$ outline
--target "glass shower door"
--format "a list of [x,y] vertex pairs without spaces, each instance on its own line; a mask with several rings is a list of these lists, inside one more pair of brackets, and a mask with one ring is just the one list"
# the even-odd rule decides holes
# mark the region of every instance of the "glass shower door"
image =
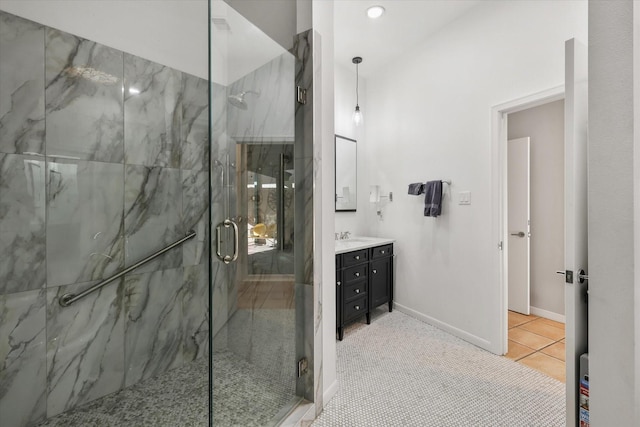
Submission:
[[272,40],[222,0],[211,0],[211,42],[212,170],[212,232],[213,236],[212,301],[213,425],[265,426],[278,424],[301,399],[298,388],[297,323],[294,264],[295,178],[295,78],[296,60],[294,55]]

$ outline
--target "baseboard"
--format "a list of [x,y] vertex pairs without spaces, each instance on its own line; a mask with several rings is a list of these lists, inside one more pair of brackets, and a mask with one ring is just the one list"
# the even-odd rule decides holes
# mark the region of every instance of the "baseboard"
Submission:
[[323,406],[326,406],[329,401],[334,397],[338,390],[338,382],[339,381],[335,380],[334,381],[325,391],[323,395]]
[[530,313],[533,315],[545,318],[559,322],[564,323],[566,319],[565,315],[563,315],[545,310],[537,307],[530,306]]
[[462,330],[446,323],[402,305],[394,301],[394,308],[403,313],[409,316],[443,330],[449,333],[488,351],[497,354],[492,347],[491,342]]

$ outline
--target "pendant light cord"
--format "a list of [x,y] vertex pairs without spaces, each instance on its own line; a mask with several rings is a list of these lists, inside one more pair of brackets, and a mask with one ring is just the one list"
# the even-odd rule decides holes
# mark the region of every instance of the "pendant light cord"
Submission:
[[356,63],[356,104],[358,107],[359,103],[359,76],[358,69],[359,63]]

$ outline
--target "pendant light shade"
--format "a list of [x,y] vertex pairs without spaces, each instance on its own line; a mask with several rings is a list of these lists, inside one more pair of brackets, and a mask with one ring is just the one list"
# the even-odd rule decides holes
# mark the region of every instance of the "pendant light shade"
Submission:
[[362,113],[360,109],[359,105],[356,105],[355,109],[352,116],[353,121],[356,126],[359,126],[361,123],[363,119]]
[[355,125],[358,126],[363,122],[363,116],[359,104],[359,81],[358,66],[362,61],[362,57],[354,57],[352,60],[353,63],[356,64],[356,105],[353,114],[352,118]]

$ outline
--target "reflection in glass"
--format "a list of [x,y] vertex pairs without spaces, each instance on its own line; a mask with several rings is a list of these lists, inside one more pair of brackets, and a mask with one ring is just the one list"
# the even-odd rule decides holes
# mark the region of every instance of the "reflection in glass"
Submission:
[[335,139],[335,199],[335,211],[356,211],[357,203],[357,156],[356,141],[336,134]]
[[265,146],[250,143],[247,147],[247,210],[246,214],[248,239],[247,250],[248,257],[247,274],[293,274],[293,220],[294,216],[293,203],[294,188],[293,159],[293,144],[272,144]]

